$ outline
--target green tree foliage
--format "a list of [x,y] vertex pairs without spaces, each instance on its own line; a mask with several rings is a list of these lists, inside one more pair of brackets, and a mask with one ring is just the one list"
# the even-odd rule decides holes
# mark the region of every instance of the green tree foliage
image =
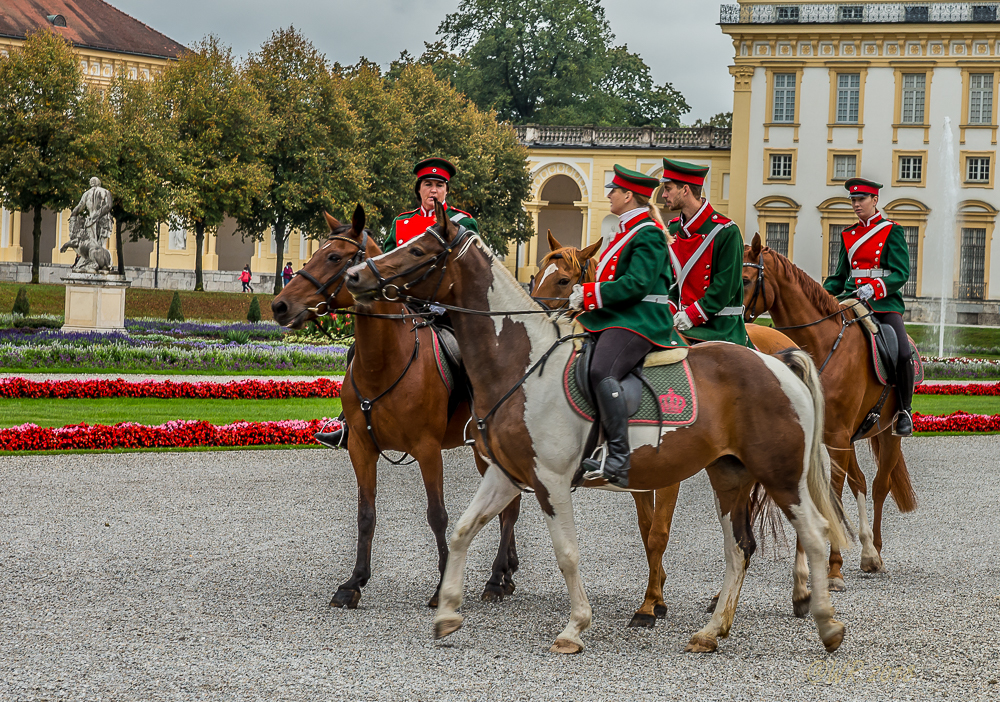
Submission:
[[123,231],[130,232],[132,240],[157,238],[159,223],[167,221],[172,209],[172,193],[169,180],[177,170],[174,126],[167,113],[157,84],[129,78],[120,71],[105,93],[101,105],[100,131],[102,147],[100,170],[104,185],[113,195],[112,215],[115,220],[115,240],[119,273],[124,274]]
[[438,75],[446,75],[482,109],[495,109],[501,118],[515,123],[680,126],[680,116],[690,110],[682,95],[669,84],[654,85],[648,66],[625,46],[616,46],[600,0],[461,0],[457,11],[446,16],[437,32],[458,56],[448,55],[444,44],[430,44],[420,62],[440,64]]
[[0,60],[0,198],[6,208],[33,213],[33,234],[32,283],[38,283],[39,270],[42,208],[59,211],[72,206],[81,192],[86,189],[86,181],[96,164],[96,140],[92,133],[97,97],[85,90],[78,62],[69,43],[54,32],[43,29],[28,35],[24,44]]
[[700,119],[696,120],[692,126],[697,128],[712,127],[727,129],[732,129],[732,112],[717,113],[706,122]]
[[167,320],[183,322],[184,320],[184,316],[182,310],[181,299],[178,291],[175,291],[172,297],[169,309],[167,315]]
[[257,297],[255,295],[250,303],[247,315],[247,320],[252,323],[257,323],[261,321],[261,314],[260,305]]
[[30,305],[27,293],[27,289],[22,285],[18,290],[12,309],[12,314],[26,317],[30,315]]
[[195,290],[203,291],[202,258],[206,230],[215,230],[227,215],[240,219],[249,215],[254,194],[268,190],[270,180],[261,156],[271,148],[267,107],[256,89],[247,82],[234,62],[231,49],[222,45],[216,37],[208,37],[164,71],[160,80],[176,143],[178,162],[173,179],[173,211],[180,223],[196,232]]
[[331,74],[325,58],[294,27],[277,31],[247,62],[246,76],[266,104],[270,147],[261,157],[272,185],[252,195],[248,214],[239,219],[240,230],[260,238],[265,230],[272,230],[277,250],[274,293],[280,293],[285,241],[293,229],[316,233],[327,232],[322,211],[334,211],[333,202],[348,203],[360,199],[363,191],[362,172],[356,163],[354,118],[344,93],[344,79]]

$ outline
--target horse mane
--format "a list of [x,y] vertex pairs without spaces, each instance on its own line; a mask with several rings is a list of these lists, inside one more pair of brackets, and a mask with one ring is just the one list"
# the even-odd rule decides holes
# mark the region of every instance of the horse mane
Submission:
[[544,271],[549,263],[554,259],[560,259],[569,262],[571,269],[570,274],[577,277],[582,271],[582,266],[575,254],[580,250],[574,247],[564,247],[550,252],[544,256],[539,265],[539,270]]
[[764,247],[762,252],[771,253],[776,264],[782,271],[787,278],[796,283],[807,300],[823,315],[832,315],[842,310],[836,298],[823,288],[824,287],[800,268],[791,262],[788,258],[768,247]]

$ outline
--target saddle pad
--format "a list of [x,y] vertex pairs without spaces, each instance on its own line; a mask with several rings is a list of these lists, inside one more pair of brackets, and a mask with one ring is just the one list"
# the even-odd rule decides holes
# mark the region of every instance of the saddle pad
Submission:
[[644,364],[644,368],[650,368],[656,366],[668,365],[677,363],[687,358],[689,349],[685,347],[680,348],[672,348],[654,352],[647,355]]
[[[882,385],[888,385],[889,371],[883,359],[878,351],[874,334],[868,334],[871,355],[877,377]],[[914,385],[918,385],[922,383],[924,379],[924,373],[922,363],[919,352],[913,340],[908,336],[907,338],[911,348],[911,361],[914,365]]]
[[450,364],[445,357],[440,344],[438,332],[432,328],[432,332],[435,361],[442,379],[450,396],[454,388],[454,378],[452,369]]
[[[643,368],[643,375],[658,395],[654,398],[647,387],[643,386],[640,408],[629,420],[629,424],[659,425],[660,419],[657,403],[663,412],[663,426],[675,427],[692,425],[698,418],[697,396],[689,363],[686,359],[679,363]],[[575,366],[581,356],[575,350],[567,363],[564,373],[564,390],[568,401],[575,411],[589,421],[594,421],[595,412],[576,382]]]

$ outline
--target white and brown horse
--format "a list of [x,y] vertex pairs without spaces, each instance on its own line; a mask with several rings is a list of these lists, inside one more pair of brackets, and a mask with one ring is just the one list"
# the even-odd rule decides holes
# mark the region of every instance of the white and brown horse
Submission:
[[[449,222],[439,205],[436,225],[401,247],[349,269],[347,286],[361,305],[381,299],[431,300],[449,307],[473,388],[477,446],[491,461],[474,499],[455,527],[433,630],[438,638],[458,630],[466,555],[472,537],[527,487],[532,487],[542,508],[571,600],[570,621],[551,647],[554,652],[573,653],[583,650],[581,635],[591,624],[592,612],[579,573],[579,556],[571,494],[591,425],[573,411],[562,390],[560,373],[528,374],[545,355],[551,367],[562,367],[570,360],[571,344],[555,345],[568,328],[540,315],[522,315],[517,312],[540,309],[476,235]],[[841,645],[845,627],[835,619],[826,583],[826,538],[838,549],[846,541],[839,505],[830,488],[829,461],[822,444],[823,397],[814,365],[805,352],[790,350],[782,361],[733,344],[707,343],[691,349],[688,360],[699,389],[699,413],[694,425],[660,435],[657,427],[632,427],[629,440],[633,448],[630,488],[651,490],[675,484],[708,468],[725,540],[726,571],[719,602],[709,623],[691,638],[687,651],[711,651],[730,630],[754,539],[747,504],[752,484],[760,482],[793,525],[808,556],[808,572],[796,565],[796,578],[813,577],[811,608],[824,646],[831,652]]]

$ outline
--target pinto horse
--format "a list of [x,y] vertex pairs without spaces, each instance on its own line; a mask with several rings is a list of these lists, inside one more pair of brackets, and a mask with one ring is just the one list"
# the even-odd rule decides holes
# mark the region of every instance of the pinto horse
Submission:
[[[356,353],[346,374],[341,395],[349,430],[347,446],[358,484],[358,536],[356,564],[350,578],[338,588],[329,605],[355,609],[361,597],[361,589],[371,577],[371,556],[376,517],[375,506],[378,458],[384,450],[408,452],[418,462],[428,500],[427,517],[437,544],[439,573],[442,578],[448,555],[446,536],[448,517],[444,503],[442,450],[464,445],[463,429],[470,416],[468,402],[460,405],[448,416],[449,392],[439,372],[431,330],[399,303],[384,302],[371,305],[365,314],[354,315]],[[382,253],[365,226],[365,213],[359,205],[350,224],[343,224],[327,213],[330,237],[272,302],[273,317],[281,324],[295,329],[322,314],[351,307],[355,302],[343,284],[347,267]],[[513,529],[521,506],[517,499],[500,516],[500,548],[481,598],[485,601],[501,601],[515,590],[513,575],[518,565]],[[364,400],[370,402],[370,430],[361,404]],[[440,579],[428,606],[437,607]],[[481,474],[486,471],[485,461],[474,455]],[[414,403],[419,401],[420,411],[413,411]]]
[[[841,495],[845,476],[857,501],[859,517],[859,536],[862,546],[860,568],[866,572],[883,572],[881,527],[883,504],[890,491],[902,513],[913,511],[918,504],[901,450],[901,441],[890,430],[897,402],[893,391],[882,409],[880,422],[864,435],[871,440],[878,471],[873,483],[874,531],[867,517],[866,479],[859,466],[851,440],[870,411],[878,402],[883,389],[871,362],[867,339],[857,323],[854,312],[843,308],[819,283],[780,254],[763,245],[757,233],[744,251],[744,280],[746,313],[751,319],[769,310],[773,322],[822,365],[821,374],[826,400],[825,440],[832,460],[841,470],[834,470],[834,489]],[[829,574],[831,588],[845,590],[842,572],[843,559],[838,549],[831,548]]]
[[[557,653],[576,653],[583,649],[582,633],[591,624],[592,612],[579,574],[579,555],[571,494],[591,424],[574,412],[564,395],[560,373],[534,373],[543,362],[560,369],[570,360],[569,325],[535,313],[543,312],[476,235],[449,222],[441,205],[436,206],[436,225],[402,247],[349,269],[347,284],[359,305],[374,305],[377,300],[431,301],[450,310],[474,392],[473,415],[477,448],[491,461],[474,498],[454,530],[434,628],[436,639],[460,629],[464,570],[470,540],[528,486],[533,489],[542,509],[571,600],[571,619],[550,649]],[[734,344],[707,343],[691,348],[688,360],[699,390],[699,416],[692,425],[661,435],[656,427],[634,426],[629,431],[633,448],[630,489],[653,490],[675,484],[706,469],[716,495],[717,511],[725,539],[726,572],[720,598],[710,622],[689,640],[688,652],[715,651],[718,637],[729,635],[749,558],[755,547],[747,503],[754,482],[760,482],[795,528],[807,554],[814,588],[810,604],[825,649],[835,651],[843,641],[844,625],[836,621],[826,585],[825,538],[838,548],[845,542],[841,511],[830,484],[829,459],[822,446],[823,395],[812,360],[799,349],[786,352],[783,361]],[[810,573],[797,570],[796,577],[805,580]]]

